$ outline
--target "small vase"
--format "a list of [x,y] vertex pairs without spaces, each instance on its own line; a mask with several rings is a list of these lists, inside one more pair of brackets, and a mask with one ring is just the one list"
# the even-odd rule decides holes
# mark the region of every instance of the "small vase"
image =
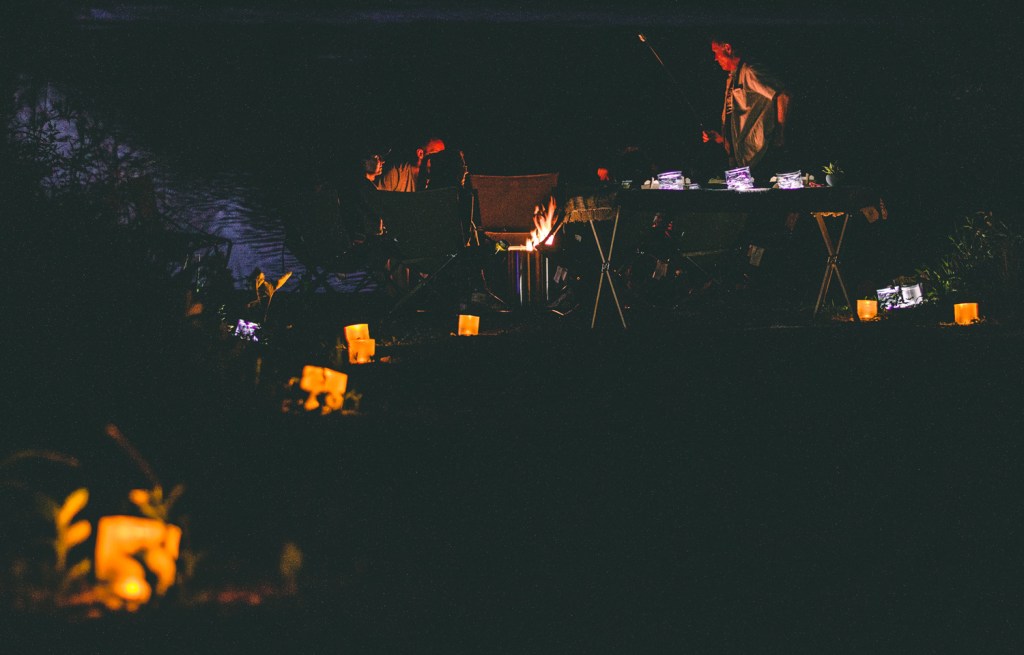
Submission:
[[826,174],[826,182],[829,187],[835,187],[840,186],[841,181],[842,177],[838,174]]

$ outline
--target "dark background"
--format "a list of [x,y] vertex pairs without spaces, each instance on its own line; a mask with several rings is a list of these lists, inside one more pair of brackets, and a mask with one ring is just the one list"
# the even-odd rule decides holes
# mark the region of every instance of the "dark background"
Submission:
[[[472,172],[512,173],[560,170],[568,181],[584,179],[626,145],[643,146],[662,170],[681,167],[701,178],[722,174],[717,150],[700,144],[698,118],[709,127],[717,125],[724,74],[713,61],[706,39],[710,32],[733,34],[789,82],[795,99],[790,132],[794,164],[818,174],[825,161],[839,160],[852,181],[876,186],[903,220],[924,221],[930,215],[1010,208],[1009,180],[1019,160],[1021,133],[1014,115],[1017,84],[1007,72],[1022,53],[1014,34],[1021,18],[977,3],[951,12],[883,8],[882,2],[839,7],[793,2],[721,4],[644,3],[640,6],[574,2],[557,6],[407,2],[365,4],[261,2],[239,9],[228,3],[178,2],[157,7],[69,3],[9,9],[6,57],[12,72],[32,72],[57,82],[125,126],[166,161],[199,174],[237,168],[253,172],[269,186],[289,188],[309,176],[328,171],[367,148],[402,150],[426,133],[437,133],[465,151]],[[675,86],[635,35],[644,31],[679,83]]]

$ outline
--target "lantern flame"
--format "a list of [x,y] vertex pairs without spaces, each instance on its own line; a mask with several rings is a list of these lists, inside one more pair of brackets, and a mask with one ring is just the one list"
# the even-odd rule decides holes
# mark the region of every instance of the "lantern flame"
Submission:
[[533,219],[535,227],[526,242],[525,250],[532,251],[543,242],[546,245],[553,245],[554,239],[552,232],[554,225],[554,220],[556,205],[555,198],[551,197],[546,207],[539,205],[536,206]]
[[137,577],[132,576],[123,578],[115,583],[114,588],[116,594],[123,599],[127,601],[145,602],[149,598],[150,592],[149,584],[145,581]]

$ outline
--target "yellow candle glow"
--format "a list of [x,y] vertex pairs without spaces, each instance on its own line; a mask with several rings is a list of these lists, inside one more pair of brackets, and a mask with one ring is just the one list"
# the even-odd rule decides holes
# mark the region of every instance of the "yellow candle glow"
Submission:
[[356,339],[349,342],[349,364],[363,364],[370,363],[375,354],[375,339]]
[[354,325],[345,326],[344,330],[346,340],[350,343],[357,339],[370,339],[368,324],[352,324]]
[[107,516],[99,518],[94,561],[94,570],[97,580],[109,583],[114,594],[126,601],[141,603],[148,602],[152,590],[146,579],[145,569],[136,556],[141,554],[147,569],[155,575],[157,583],[156,592],[162,596],[174,582],[181,537],[181,528],[153,519],[129,516]]
[[303,369],[299,388],[310,393],[304,405],[308,412],[322,407],[317,397],[325,393],[323,413],[328,413],[333,410],[338,410],[342,408],[347,387],[347,375],[329,368],[310,366],[306,365]]
[[132,602],[144,603],[149,600],[151,593],[151,587],[145,580],[134,576],[119,579],[113,586],[114,593],[124,600]]
[[877,300],[857,300],[857,312],[858,316],[862,321],[875,319],[877,315]]
[[978,303],[960,303],[954,305],[954,315],[955,323],[959,325],[969,325],[978,321],[979,319]]
[[474,336],[478,335],[479,325],[479,316],[467,315],[459,315],[458,332],[458,336]]

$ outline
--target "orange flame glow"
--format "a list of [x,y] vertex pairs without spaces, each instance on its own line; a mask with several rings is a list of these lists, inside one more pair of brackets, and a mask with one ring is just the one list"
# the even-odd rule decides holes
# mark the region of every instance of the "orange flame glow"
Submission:
[[115,593],[126,601],[130,601],[143,602],[147,601],[150,595],[150,588],[148,583],[140,578],[132,576],[120,579],[114,585]]
[[551,197],[546,208],[540,205],[536,205],[535,212],[533,219],[535,227],[526,242],[525,250],[530,251],[534,250],[536,246],[543,242],[547,245],[553,245],[554,239],[552,232],[554,225],[554,220],[556,205],[554,198]]

